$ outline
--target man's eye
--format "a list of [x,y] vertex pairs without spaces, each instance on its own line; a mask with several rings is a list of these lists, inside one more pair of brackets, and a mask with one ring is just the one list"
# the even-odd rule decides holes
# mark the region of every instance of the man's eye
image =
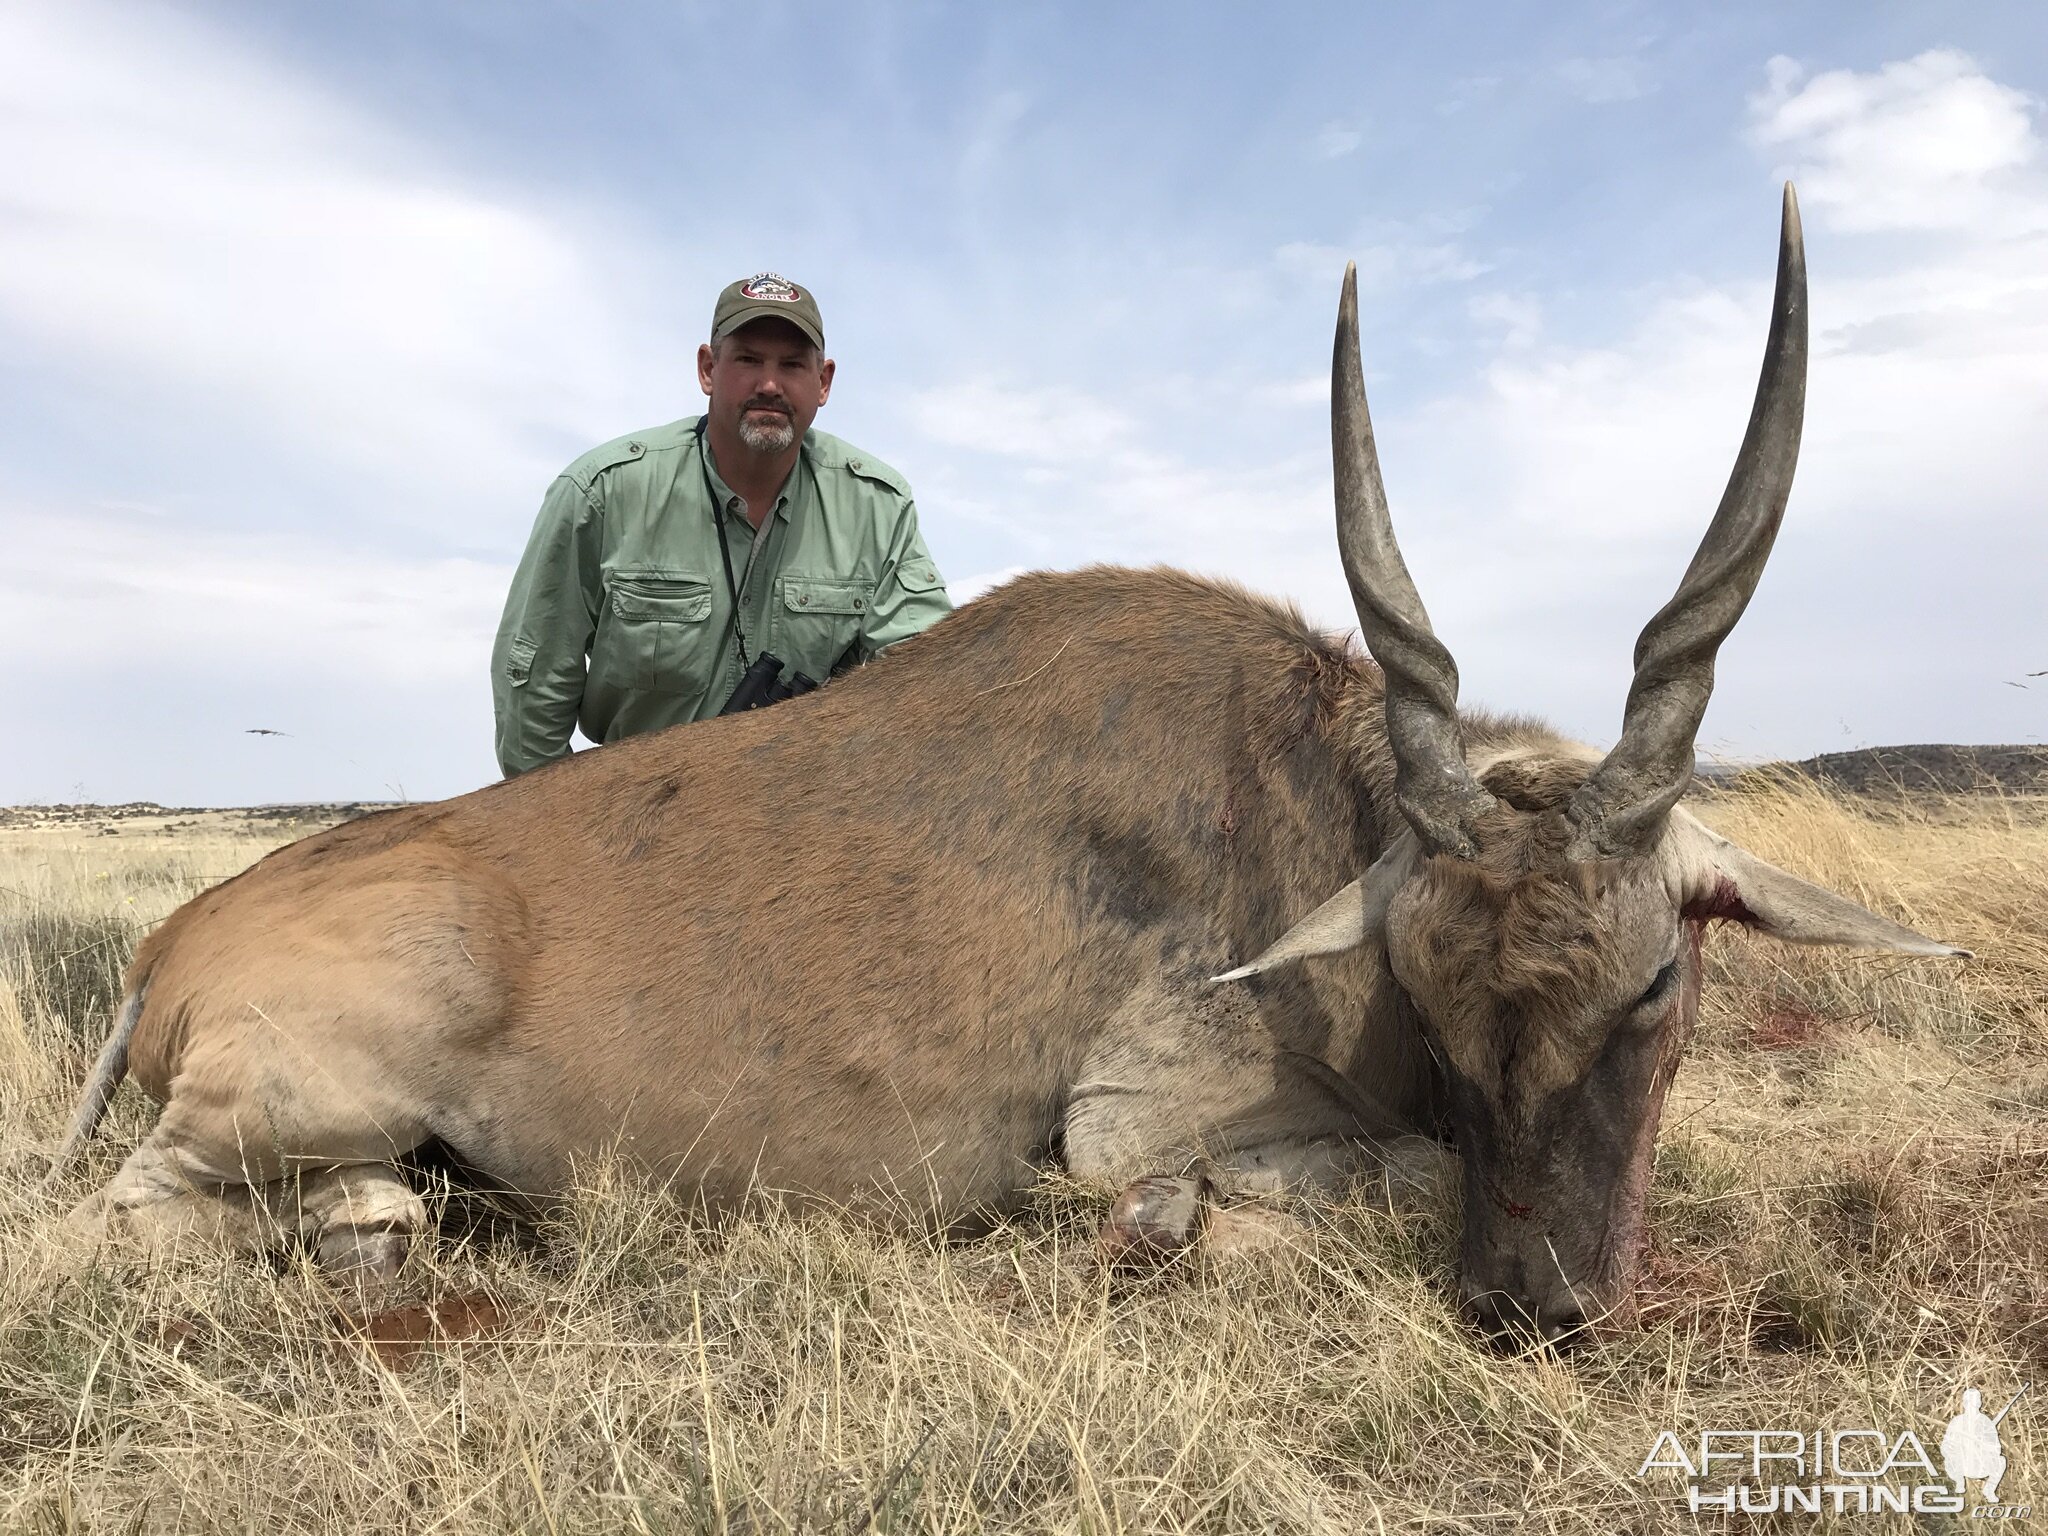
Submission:
[[1663,999],[1675,983],[1677,976],[1677,962],[1675,958],[1661,969],[1636,1004],[1637,1008],[1647,1007]]

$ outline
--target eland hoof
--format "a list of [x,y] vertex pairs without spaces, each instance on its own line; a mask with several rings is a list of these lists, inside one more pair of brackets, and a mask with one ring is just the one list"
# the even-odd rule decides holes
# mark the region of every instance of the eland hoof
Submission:
[[1098,1235],[1098,1251],[1104,1263],[1111,1268],[1161,1267],[1188,1250],[1201,1237],[1207,1181],[1194,1175],[1160,1175],[1139,1179],[1127,1187],[1117,1198]]
[[395,1230],[368,1231],[344,1227],[325,1232],[317,1242],[316,1257],[320,1268],[337,1284],[354,1287],[373,1293],[389,1288],[395,1283],[411,1248],[412,1234]]

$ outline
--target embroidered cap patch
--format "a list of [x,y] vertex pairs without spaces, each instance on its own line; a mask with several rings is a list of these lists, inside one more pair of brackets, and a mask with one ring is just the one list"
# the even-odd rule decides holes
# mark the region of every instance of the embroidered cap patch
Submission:
[[740,294],[747,299],[795,303],[802,300],[801,291],[792,283],[775,273],[760,273],[741,285]]

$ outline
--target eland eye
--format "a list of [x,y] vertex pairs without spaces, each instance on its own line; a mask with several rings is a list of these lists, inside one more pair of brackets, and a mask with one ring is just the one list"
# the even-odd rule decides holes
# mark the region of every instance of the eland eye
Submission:
[[1634,1006],[1639,1009],[1651,1006],[1663,1000],[1669,993],[1676,981],[1678,968],[1676,958],[1663,966]]

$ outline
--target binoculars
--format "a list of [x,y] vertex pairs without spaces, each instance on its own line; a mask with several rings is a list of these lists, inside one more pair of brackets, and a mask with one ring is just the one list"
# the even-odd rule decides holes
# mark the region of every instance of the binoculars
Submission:
[[755,657],[732,694],[720,711],[721,716],[769,706],[811,691],[819,686],[818,681],[799,671],[794,671],[786,681],[780,677],[784,663],[772,653],[763,651]]

